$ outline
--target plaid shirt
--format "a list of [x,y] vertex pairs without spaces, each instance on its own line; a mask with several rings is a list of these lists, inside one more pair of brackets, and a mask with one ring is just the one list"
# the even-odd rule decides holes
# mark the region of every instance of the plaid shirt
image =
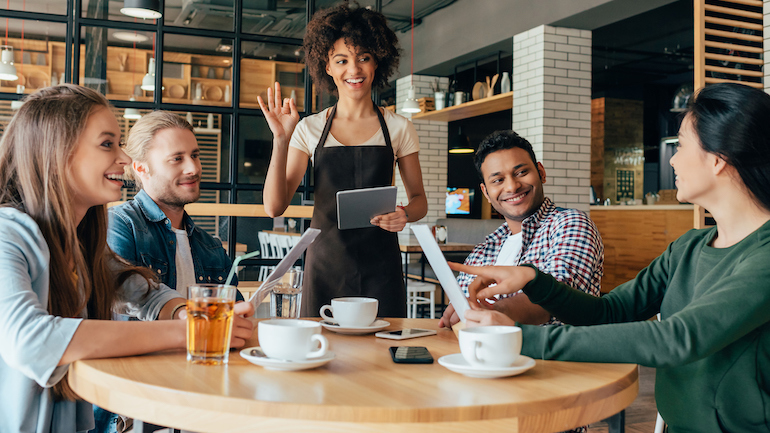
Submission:
[[[558,280],[594,296],[600,296],[600,284],[603,273],[604,247],[597,228],[585,213],[574,209],[557,208],[547,196],[537,212],[522,222],[522,247],[515,260],[514,264],[533,264],[540,270],[553,276]],[[485,241],[477,246],[465,261],[465,265],[478,266],[493,266],[504,242],[511,233],[506,221],[494,232],[486,237]],[[477,276],[464,273],[459,273],[458,282],[467,297],[469,284]],[[551,317],[548,324],[561,324],[555,318]]]

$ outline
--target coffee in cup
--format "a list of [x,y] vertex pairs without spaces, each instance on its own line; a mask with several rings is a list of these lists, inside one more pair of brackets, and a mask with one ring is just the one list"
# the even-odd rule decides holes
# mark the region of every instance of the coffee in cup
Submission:
[[522,343],[522,333],[521,328],[514,326],[483,326],[479,327],[467,328],[459,330],[459,339],[460,347],[463,357],[471,366],[478,367],[501,368],[511,367],[516,361],[520,354]]
[[[363,327],[370,326],[376,319],[378,308],[378,300],[374,298],[358,297],[333,298],[330,305],[324,305],[320,310],[320,314],[325,320],[337,322],[341,327]],[[332,316],[325,315],[327,310],[331,312]]]
[[[261,349],[269,358],[293,361],[303,361],[324,356],[329,346],[328,341],[321,333],[321,325],[315,321],[292,319],[274,319],[258,322],[258,338]],[[321,348],[316,348],[319,343]]]

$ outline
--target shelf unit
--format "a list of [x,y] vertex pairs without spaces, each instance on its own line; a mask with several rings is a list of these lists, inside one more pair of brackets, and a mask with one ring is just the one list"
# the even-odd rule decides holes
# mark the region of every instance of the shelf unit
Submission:
[[[233,87],[232,76],[232,58],[228,56],[211,56],[172,52],[164,52],[165,75],[162,79],[163,89],[163,102],[227,107],[231,106],[232,94],[228,97],[225,93],[233,91]],[[37,62],[39,54],[44,54],[45,64],[22,63],[21,40],[9,38],[8,42],[14,49],[14,64],[22,77],[14,81],[0,81],[0,92],[15,93],[17,84],[26,85],[25,94],[32,93],[42,87],[50,84],[53,73],[58,78],[65,69],[65,43],[24,39],[25,52],[30,52],[31,62]],[[150,50],[124,47],[108,46],[106,62],[107,98],[113,100],[129,100],[147,72],[149,61],[153,54]],[[258,94],[266,99],[266,89],[281,79],[281,73],[291,73],[303,77],[305,64],[242,58],[241,106],[245,108],[259,108],[256,98]],[[290,82],[281,82],[283,97],[289,97],[292,91],[296,93],[298,109],[303,111],[305,98],[304,78]],[[79,80],[84,83],[85,67],[85,47],[81,45]],[[152,102],[153,92],[143,91],[134,97],[137,101]],[[181,64],[179,76],[169,77],[168,69],[171,64]],[[170,97],[172,86],[182,86],[181,97]],[[196,86],[201,85],[201,99],[195,99]],[[213,69],[216,78],[209,78],[209,71]],[[194,67],[199,76],[191,76]]]
[[419,113],[412,116],[412,120],[428,120],[450,122],[488,114],[513,108],[513,92],[507,92],[486,98],[472,101],[435,111],[430,111],[423,113]]

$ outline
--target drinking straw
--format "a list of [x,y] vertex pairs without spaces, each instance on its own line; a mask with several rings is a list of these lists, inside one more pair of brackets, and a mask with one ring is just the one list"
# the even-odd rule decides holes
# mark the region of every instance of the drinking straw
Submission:
[[247,259],[256,256],[260,254],[260,251],[257,250],[237,257],[234,261],[225,284],[225,285],[229,285],[241,260]]

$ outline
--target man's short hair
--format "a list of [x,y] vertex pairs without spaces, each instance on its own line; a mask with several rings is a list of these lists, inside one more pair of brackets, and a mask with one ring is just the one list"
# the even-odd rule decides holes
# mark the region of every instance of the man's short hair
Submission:
[[502,150],[516,148],[521,148],[528,152],[534,164],[537,165],[537,160],[531,144],[525,139],[512,130],[501,130],[494,132],[485,138],[480,144],[474,156],[474,164],[478,175],[482,182],[484,182],[481,166],[488,155],[497,151]]
[[[145,115],[135,123],[128,133],[125,146],[124,151],[133,161],[146,162],[146,155],[157,132],[170,128],[176,128],[188,130],[194,134],[194,129],[187,120],[174,113],[166,111],[155,111]],[[141,181],[132,168],[126,170],[126,174],[136,182],[136,188],[141,190]]]

